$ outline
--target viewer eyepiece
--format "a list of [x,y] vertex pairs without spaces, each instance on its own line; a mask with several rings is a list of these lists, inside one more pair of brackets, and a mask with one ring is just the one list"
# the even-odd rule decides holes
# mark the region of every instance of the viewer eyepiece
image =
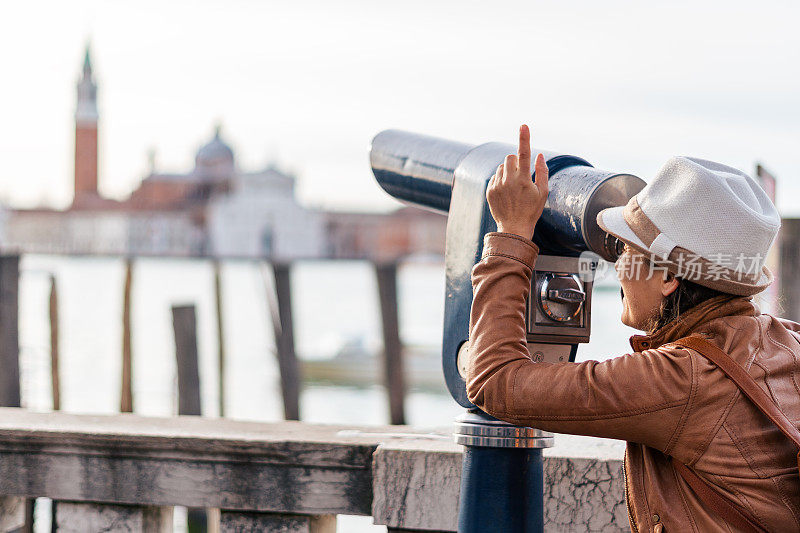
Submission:
[[621,255],[624,253],[625,242],[610,234],[606,233],[605,238],[604,247],[607,257],[610,262],[616,262]]

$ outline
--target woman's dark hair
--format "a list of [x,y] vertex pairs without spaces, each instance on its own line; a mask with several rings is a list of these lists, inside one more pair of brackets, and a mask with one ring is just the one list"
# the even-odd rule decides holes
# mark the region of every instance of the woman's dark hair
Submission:
[[718,296],[727,295],[725,293],[703,286],[683,278],[675,276],[671,273],[667,275],[678,280],[678,287],[663,299],[660,307],[656,316],[649,321],[647,329],[647,333],[651,334],[672,321],[677,320],[687,311],[697,305],[705,301]]

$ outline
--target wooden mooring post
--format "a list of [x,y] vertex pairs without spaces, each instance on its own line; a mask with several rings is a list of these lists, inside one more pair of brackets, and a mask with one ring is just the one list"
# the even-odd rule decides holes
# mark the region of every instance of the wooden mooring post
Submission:
[[[275,299],[269,298],[269,302],[276,302],[273,307],[273,323],[279,368],[285,420],[299,420],[300,372],[295,350],[292,313],[290,265],[286,263],[273,263],[272,268],[275,290]],[[274,309],[277,305],[277,314]]]
[[[179,305],[171,307],[175,342],[178,386],[178,415],[202,415],[199,370],[196,317],[195,305]],[[208,530],[208,519],[205,509],[188,508],[187,527],[189,533],[200,533]]]
[[49,310],[50,333],[51,377],[52,403],[54,412],[60,410],[60,380],[59,357],[59,322],[57,285],[55,276],[51,274],[50,279]]
[[779,275],[778,279],[779,289],[778,293],[783,305],[783,312],[781,316],[793,321],[800,321],[800,277],[795,273],[800,272],[800,219],[791,219],[783,218],[778,240],[779,246]]
[[396,262],[389,262],[385,263],[376,263],[375,268],[379,295],[381,314],[384,350],[383,359],[384,381],[388,392],[390,424],[406,424],[404,407],[405,391],[405,379],[402,361],[402,346],[399,335],[399,320],[397,286],[397,276],[398,266]]
[[133,412],[132,373],[131,318],[131,303],[132,277],[133,263],[132,259],[128,258],[125,263],[125,275],[123,299],[122,334],[122,368],[120,412]]
[[[20,255],[2,255],[0,259],[0,407],[21,407],[20,369],[19,362],[19,273]],[[34,503],[34,499],[7,498],[3,497],[0,501],[0,507],[13,510],[3,526],[9,531],[17,530],[26,533],[32,532]]]
[[224,321],[222,297],[222,280],[221,265],[219,261],[215,260],[213,264],[214,270],[214,282],[215,304],[217,328],[218,375],[218,389],[219,403],[218,408],[220,417],[224,417],[225,413],[225,348]]
[[[60,389],[59,340],[59,328],[58,297],[57,284],[55,276],[51,274],[50,279],[49,310],[50,334],[51,384],[52,402],[53,411],[59,411],[61,398]],[[51,500],[51,518],[52,530],[55,531],[55,525],[57,522],[57,508],[58,502],[55,500]]]
[[176,353],[178,388],[178,415],[201,415],[201,404],[196,323],[196,313],[194,305],[179,305],[171,307]]
[[0,370],[0,407],[20,407],[21,403],[19,357],[18,299],[19,287],[19,256],[0,256]]

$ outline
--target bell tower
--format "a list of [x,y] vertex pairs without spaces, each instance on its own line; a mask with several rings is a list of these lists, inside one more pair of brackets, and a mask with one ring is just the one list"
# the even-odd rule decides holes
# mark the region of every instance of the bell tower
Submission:
[[75,117],[76,132],[75,137],[74,197],[73,206],[98,197],[98,113],[96,97],[97,87],[93,77],[89,46],[87,45],[85,53],[81,79],[77,85],[77,103]]

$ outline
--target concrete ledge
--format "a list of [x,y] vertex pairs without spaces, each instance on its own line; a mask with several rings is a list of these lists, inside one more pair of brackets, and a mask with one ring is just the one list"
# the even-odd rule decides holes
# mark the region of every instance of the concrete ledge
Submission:
[[[148,418],[133,415],[91,416],[31,412],[0,407],[0,497],[46,497],[76,503],[168,507],[178,505],[253,513],[265,512],[292,515],[372,515],[375,523],[387,525],[391,530],[456,531],[462,448],[452,442],[450,429],[426,431],[403,426],[353,428],[288,422],[269,424],[192,417]],[[556,448],[545,451],[545,513],[547,531],[626,531],[628,526],[621,472],[621,444],[608,441],[604,448],[595,441],[557,435]],[[13,499],[3,498],[6,507],[0,507],[0,524],[19,515]],[[558,457],[558,452],[582,452],[589,457]]]
[[[373,457],[373,500],[372,513],[376,524],[383,524],[393,528],[426,531],[456,531],[462,459],[461,447],[448,442],[407,441],[380,445]],[[544,459],[545,487],[545,530],[555,532],[623,532],[629,530],[622,474],[622,444],[614,441],[601,441],[589,438],[557,435],[555,448],[548,449]],[[565,457],[557,455],[563,451],[574,451],[579,446],[586,457]]]
[[456,531],[462,462],[461,447],[448,441],[430,442],[415,441],[384,444],[379,447],[373,457],[373,498],[372,513],[375,523],[397,528],[439,531]]
[[287,512],[305,514],[370,514],[372,498],[371,458],[380,441],[374,437],[338,435],[351,428],[306,425],[299,423],[260,424],[192,417],[148,418],[131,415],[86,416],[57,413],[31,413],[3,407],[0,411],[0,495],[46,497],[77,502],[99,502],[159,506],[212,507],[233,510]]
[[562,532],[619,532],[630,531],[625,501],[621,460],[609,460],[561,457],[545,457],[544,465],[545,471],[545,522],[547,531]]

